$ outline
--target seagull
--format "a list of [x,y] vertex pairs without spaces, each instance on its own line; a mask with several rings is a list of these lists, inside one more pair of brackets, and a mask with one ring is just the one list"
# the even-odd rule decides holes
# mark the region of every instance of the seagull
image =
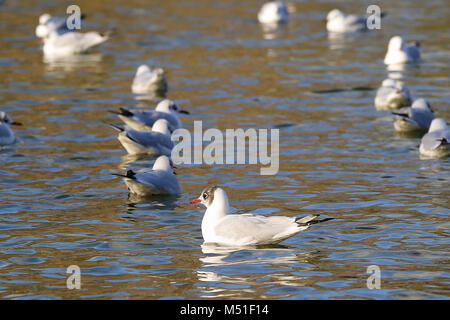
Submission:
[[450,156],[450,130],[443,118],[437,118],[432,121],[428,133],[423,136],[421,142],[419,149],[421,155],[429,157],[445,157]]
[[127,186],[130,193],[136,194],[139,196],[180,194],[182,191],[180,186],[175,176],[172,168],[170,159],[167,156],[163,155],[156,159],[152,169],[142,169],[136,172],[128,170],[126,174],[127,175],[113,174],[119,176],[124,177],[124,181]]
[[409,90],[402,82],[397,80],[391,79],[385,79],[382,84],[377,91],[376,96],[374,102],[377,110],[381,110],[396,109],[407,106],[410,106],[412,101]]
[[388,49],[384,61],[386,65],[407,63],[410,62],[416,62],[420,61],[421,51],[419,41],[412,44],[405,44],[403,38],[399,36],[395,36],[390,39],[388,46]]
[[[43,13],[39,18],[39,24],[36,28],[35,33],[38,38],[44,38],[48,36],[52,32],[56,32],[59,34],[63,34],[67,32],[74,31],[67,27],[67,22],[66,24],[67,19],[64,17],[54,17],[47,13]],[[85,14],[81,14],[80,18],[83,20],[86,18]]]
[[395,118],[394,127],[396,131],[400,132],[423,131],[428,131],[429,127],[431,123],[434,118],[434,114],[429,103],[425,99],[421,98],[415,100],[411,106],[402,108],[397,111],[391,113],[396,116]]
[[203,238],[205,243],[215,243],[220,245],[233,246],[248,246],[270,244],[275,244],[309,228],[309,225],[330,220],[333,218],[318,219],[318,214],[306,216],[301,218],[296,217],[276,216],[266,216],[251,214],[229,214],[229,207],[227,194],[220,186],[211,186],[204,189],[199,197],[191,200],[191,203],[200,203],[206,206],[207,209],[202,220],[201,226]]
[[272,1],[264,4],[258,13],[258,21],[263,24],[274,24],[285,23],[288,21],[289,15],[288,10],[286,6],[283,2],[279,1]]
[[112,32],[111,30],[103,34],[93,31],[84,33],[78,32],[68,32],[61,35],[54,31],[47,36],[43,38],[44,43],[43,50],[45,55],[54,56],[65,56],[74,54],[85,53],[90,49],[101,44],[109,39]]
[[140,94],[151,93],[155,92],[165,96],[168,88],[166,77],[162,68],[156,68],[152,70],[149,66],[145,65],[138,66],[138,68],[131,87],[133,93]]
[[111,124],[112,127],[119,131],[118,139],[127,152],[132,155],[146,153],[153,155],[166,155],[170,157],[173,146],[167,120],[163,119],[159,119],[153,124],[152,131],[140,131],[132,129],[127,126],[124,128]]
[[[327,21],[326,27],[329,32],[342,33],[350,33],[367,30],[367,17],[360,16],[353,14],[346,14],[338,9],[332,9],[328,14],[326,19]],[[381,12],[380,18],[384,17],[386,14]]]
[[189,112],[181,109],[173,101],[168,99],[164,99],[156,106],[155,110],[148,110],[142,111],[138,110],[130,111],[124,108],[120,108],[120,112],[114,111],[109,111],[112,113],[118,114],[119,118],[129,126],[130,128],[141,131],[150,130],[155,121],[161,118],[166,119],[169,124],[169,130],[173,131],[181,127],[181,123],[178,117],[177,113],[185,114],[189,114]]
[[12,125],[17,125],[21,126],[22,124],[18,122],[13,121],[11,117],[4,112],[0,112],[0,145],[6,145],[14,143],[15,139],[14,133],[10,127]]

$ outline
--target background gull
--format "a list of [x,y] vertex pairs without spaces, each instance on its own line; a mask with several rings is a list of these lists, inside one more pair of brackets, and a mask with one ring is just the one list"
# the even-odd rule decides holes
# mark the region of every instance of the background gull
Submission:
[[382,85],[378,88],[374,102],[377,110],[399,109],[399,108],[411,105],[412,100],[410,94],[409,89],[400,81],[392,79],[385,79],[382,83]]
[[14,143],[15,139],[15,137],[14,133],[10,127],[12,125],[21,125],[21,123],[13,121],[11,117],[4,112],[0,112],[0,145],[5,145]]
[[411,107],[406,107],[402,108],[395,112],[391,112],[396,116],[395,119],[394,126],[395,130],[399,132],[422,131],[428,131],[431,122],[434,118],[434,114],[428,102],[425,99],[421,98],[414,101]]
[[132,155],[136,154],[147,153],[153,155],[165,155],[170,156],[173,145],[168,127],[168,122],[164,119],[158,119],[154,124],[151,131],[140,131],[132,129],[126,126],[123,128],[111,124],[111,126],[119,131],[118,139],[127,152]]
[[156,68],[152,70],[149,66],[145,65],[138,66],[138,68],[131,87],[133,93],[139,94],[152,93],[156,93],[161,96],[165,96],[168,89],[167,81],[165,75],[163,68]]
[[432,121],[428,133],[423,136],[419,149],[421,155],[429,157],[446,157],[450,155],[450,130],[443,118],[437,118]]
[[181,194],[181,188],[173,172],[170,160],[167,156],[163,155],[156,159],[152,169],[142,169],[136,172],[129,170],[127,171],[126,175],[114,174],[119,176],[124,177],[124,181],[130,192],[139,196],[158,195]]
[[151,130],[152,127],[155,121],[159,119],[166,119],[168,122],[170,131],[173,131],[181,127],[181,123],[178,117],[179,113],[185,114],[189,114],[189,112],[181,109],[172,100],[166,99],[160,102],[159,102],[155,109],[156,110],[134,110],[130,111],[130,110],[124,108],[120,108],[120,112],[114,111],[109,111],[113,113],[118,114],[119,118],[132,129],[144,131],[145,130]]
[[384,61],[384,63],[388,65],[393,64],[399,64],[411,62],[416,62],[420,61],[421,53],[420,44],[419,42],[415,42],[411,44],[406,44],[401,36],[395,36],[390,39],[388,46],[388,49]]

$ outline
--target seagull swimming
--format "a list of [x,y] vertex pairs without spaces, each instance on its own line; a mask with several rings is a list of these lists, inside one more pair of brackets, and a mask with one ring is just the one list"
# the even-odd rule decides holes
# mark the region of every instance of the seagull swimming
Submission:
[[420,61],[421,54],[420,43],[416,42],[412,44],[405,44],[403,38],[399,36],[395,36],[390,39],[388,46],[388,49],[384,61],[386,65],[407,63],[410,62],[416,62]]
[[421,142],[419,149],[420,154],[424,156],[431,157],[446,157],[450,156],[450,130],[443,118],[437,118],[432,121],[428,133],[423,136]]
[[391,79],[385,79],[382,83],[382,85],[378,88],[374,102],[377,110],[381,110],[396,109],[407,106],[410,106],[412,101],[409,90],[402,82],[397,80]]
[[[43,13],[39,18],[39,24],[36,28],[35,33],[38,38],[43,38],[47,37],[50,33],[55,32],[61,35],[62,34],[73,31],[67,27],[67,22],[66,24],[67,18],[65,17],[54,17],[47,13]],[[85,14],[81,14],[80,18],[83,20],[85,19]]]
[[145,65],[138,66],[138,68],[131,87],[133,93],[140,94],[149,93],[158,93],[162,95],[166,94],[168,87],[167,82],[163,68],[156,68],[152,70],[149,66]]
[[258,22],[265,24],[274,24],[285,23],[288,21],[289,15],[288,10],[286,6],[283,2],[279,1],[272,1],[264,4],[258,13]]
[[11,117],[4,112],[2,112],[4,111],[0,112],[0,145],[6,145],[14,143],[15,139],[15,137],[14,133],[10,127],[12,125],[22,125],[21,123],[13,121]]
[[43,49],[44,55],[57,56],[65,56],[75,54],[85,53],[90,49],[103,43],[109,39],[111,32],[107,32],[103,34],[93,31],[84,33],[78,32],[68,32],[61,35],[54,31],[47,36],[43,38],[44,44]]
[[111,124],[112,127],[119,131],[118,139],[127,152],[132,155],[144,153],[147,153],[151,155],[166,155],[170,157],[173,146],[167,120],[163,119],[159,119],[153,124],[152,131],[140,131],[132,129],[126,126],[124,128]]
[[421,98],[415,100],[410,107],[405,107],[398,110],[399,111],[392,112],[395,116],[394,129],[399,132],[424,131],[428,131],[431,123],[434,118],[435,117],[430,105],[425,99]]
[[213,243],[230,246],[247,246],[269,244],[275,244],[309,228],[309,225],[330,220],[333,218],[318,219],[319,214],[306,216],[301,218],[296,217],[276,216],[266,216],[251,214],[229,214],[229,207],[227,193],[220,187],[216,186],[212,186],[204,189],[199,197],[192,200],[191,203],[200,203],[206,206],[207,209],[202,220],[201,226],[203,238],[205,243]]
[[124,108],[120,108],[120,112],[114,111],[109,111],[116,114],[117,114],[120,119],[131,128],[140,131],[151,130],[152,127],[155,121],[162,118],[167,120],[169,124],[169,130],[173,131],[181,127],[181,123],[178,117],[177,113],[185,114],[189,114],[189,112],[179,108],[178,105],[171,100],[167,99],[163,99],[156,107],[155,110],[143,110],[145,111],[136,110],[130,111]]
[[[353,14],[346,14],[338,9],[332,9],[328,14],[326,19],[327,21],[326,27],[329,32],[342,33],[351,33],[355,32],[368,30],[367,25],[367,17],[360,16]],[[385,15],[384,11],[380,14],[380,18],[383,18]]]
[[114,174],[118,176],[124,177],[124,181],[130,192],[139,196],[160,195],[171,195],[180,194],[182,191],[180,186],[175,176],[172,168],[170,159],[167,156],[163,155],[156,159],[152,169],[142,169],[136,172],[129,170],[127,171],[126,175]]

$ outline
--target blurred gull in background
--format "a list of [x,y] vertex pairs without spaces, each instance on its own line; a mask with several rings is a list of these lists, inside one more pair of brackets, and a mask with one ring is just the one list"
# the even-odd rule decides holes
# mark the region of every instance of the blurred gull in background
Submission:
[[437,118],[432,121],[428,133],[423,136],[419,149],[421,155],[428,157],[446,157],[450,155],[450,130],[443,118]]
[[388,65],[395,64],[399,64],[411,62],[416,62],[420,61],[421,54],[420,43],[416,42],[411,44],[406,44],[401,36],[395,36],[390,39],[388,46],[388,49],[384,61],[384,63]]
[[400,107],[410,106],[412,101],[409,90],[402,82],[394,79],[385,79],[382,83],[382,85],[378,88],[374,102],[377,110],[399,109]]
[[428,102],[425,99],[421,98],[414,101],[411,107],[405,107],[398,110],[399,111],[392,112],[395,116],[394,129],[399,132],[424,131],[428,131],[429,127],[431,123],[434,118],[434,114]]

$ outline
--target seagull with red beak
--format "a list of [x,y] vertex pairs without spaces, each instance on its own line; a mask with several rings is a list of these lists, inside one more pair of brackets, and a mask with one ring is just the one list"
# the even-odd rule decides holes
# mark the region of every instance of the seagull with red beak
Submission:
[[261,245],[276,244],[296,234],[309,228],[310,225],[330,220],[333,218],[318,219],[319,214],[305,216],[300,218],[296,217],[278,216],[265,216],[253,214],[229,214],[229,206],[227,194],[220,186],[212,186],[204,189],[199,197],[190,201],[194,204],[197,203],[203,204],[207,209],[202,220],[201,230],[205,243],[214,243],[220,245],[237,247]]

